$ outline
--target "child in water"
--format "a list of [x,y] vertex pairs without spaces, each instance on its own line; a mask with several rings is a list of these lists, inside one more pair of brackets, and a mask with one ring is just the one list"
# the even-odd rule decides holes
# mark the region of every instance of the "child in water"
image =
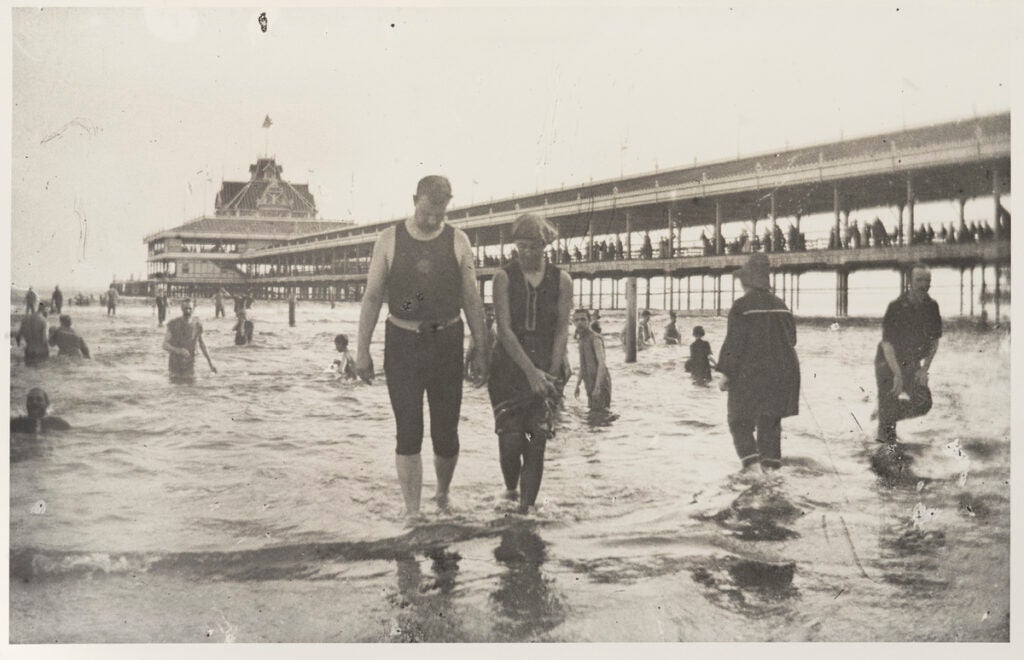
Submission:
[[334,341],[336,349],[341,355],[335,359],[332,364],[327,370],[327,372],[334,374],[336,379],[354,380],[358,378],[354,360],[348,351],[348,337],[344,334],[338,334]]
[[677,316],[675,311],[670,311],[669,314],[670,318],[670,322],[665,330],[664,339],[665,344],[670,345],[677,345],[681,343],[681,337],[676,325],[676,320]]
[[707,384],[712,380],[711,369],[715,360],[711,357],[712,350],[709,343],[703,339],[705,332],[702,326],[695,326],[692,333],[695,338],[694,342],[690,345],[690,356],[684,366],[685,370],[690,373],[695,381],[700,384]]
[[641,350],[645,348],[649,345],[653,345],[655,342],[654,336],[650,326],[650,320],[651,314],[649,310],[642,310],[640,322],[637,328],[637,348]]
[[610,407],[611,395],[611,382],[605,359],[604,343],[602,337],[591,328],[589,315],[586,309],[579,309],[574,313],[573,322],[579,337],[579,375],[575,392],[576,399],[580,394],[580,384],[585,385],[588,398],[588,407],[592,410],[606,410]]

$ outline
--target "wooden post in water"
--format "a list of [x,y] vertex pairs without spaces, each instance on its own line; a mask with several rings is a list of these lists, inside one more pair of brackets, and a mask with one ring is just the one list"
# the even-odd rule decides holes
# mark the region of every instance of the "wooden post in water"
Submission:
[[972,318],[974,315],[974,273],[975,269],[972,264],[970,272],[969,285],[969,314]]
[[645,309],[650,310],[650,290],[651,278],[647,277],[645,280],[646,285],[645,288]]
[[624,342],[626,363],[635,363],[637,352],[637,330],[636,326],[637,318],[637,281],[635,277],[628,277],[626,280],[626,310],[624,330],[625,335]]
[[912,245],[914,240],[914,233],[915,229],[914,222],[914,212],[915,200],[912,179],[908,174],[907,183],[907,197],[908,219],[908,234],[906,242],[907,245]]
[[1000,319],[1000,267],[997,263],[994,267],[995,271],[995,285],[994,292],[995,312],[994,319],[995,323],[998,323]]
[[716,316],[720,316],[722,308],[721,307],[721,273],[715,275],[715,310]]
[[959,284],[959,300],[960,316],[963,316],[964,308],[964,268],[965,267],[961,266],[959,272],[960,277]]

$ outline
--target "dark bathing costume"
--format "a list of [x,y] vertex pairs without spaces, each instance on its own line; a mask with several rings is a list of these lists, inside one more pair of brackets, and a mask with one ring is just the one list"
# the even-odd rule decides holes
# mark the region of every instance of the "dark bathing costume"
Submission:
[[395,225],[394,255],[387,278],[387,296],[390,315],[406,321],[415,321],[421,324],[420,332],[400,328],[392,323],[386,323],[384,368],[389,395],[396,422],[397,455],[415,455],[420,453],[423,439],[423,395],[426,390],[431,420],[431,437],[435,456],[450,458],[459,453],[458,423],[461,409],[464,329],[460,316],[462,297],[461,273],[455,251],[453,227],[446,224],[438,236],[428,241],[421,241],[410,236],[403,221]]
[[932,342],[942,336],[942,323],[937,303],[926,294],[920,304],[914,304],[906,292],[889,305],[883,320],[883,341],[889,342],[893,347],[896,359],[902,375],[904,389],[911,399],[902,401],[892,394],[894,375],[885,359],[883,350],[880,343],[876,352],[875,367],[878,392],[879,417],[882,440],[891,443],[896,442],[896,423],[901,420],[916,417],[927,413],[932,405],[932,396],[929,388],[917,382],[916,373]]
[[[504,267],[508,277],[508,294],[511,328],[522,348],[535,366],[545,372],[550,373],[554,338],[558,323],[558,308],[561,270],[550,264],[546,264],[544,276],[536,289],[527,282],[518,260]],[[553,404],[548,398],[538,397],[527,405],[518,407],[502,415],[499,410],[502,405],[530,394],[531,390],[525,374],[512,359],[499,340],[494,349],[488,385],[489,396],[495,412],[495,430],[497,434],[544,432],[552,436]]]
[[179,375],[194,375],[195,352],[197,347],[197,339],[203,330],[201,324],[193,318],[187,320],[183,317],[179,317],[168,322],[167,327],[170,334],[170,344],[176,348],[186,348],[190,354],[187,358],[173,352],[169,354],[169,369],[172,374]]

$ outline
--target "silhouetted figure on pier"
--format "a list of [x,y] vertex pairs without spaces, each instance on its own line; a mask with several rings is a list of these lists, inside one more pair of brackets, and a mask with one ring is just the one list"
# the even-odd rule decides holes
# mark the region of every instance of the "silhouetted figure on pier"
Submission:
[[[937,303],[928,295],[931,281],[930,271],[923,265],[917,265],[912,269],[909,289],[888,306],[882,324],[882,339],[876,352],[875,363],[876,380],[878,388],[878,420],[877,441],[892,444],[897,443],[896,426],[898,421],[923,415],[932,407],[932,397],[928,385],[928,372],[942,336],[942,322]],[[910,400],[901,399],[900,395],[905,393]]]
[[887,247],[891,246],[891,243],[889,235],[880,219],[876,216],[872,224],[872,234],[875,247]]
[[710,256],[714,254],[714,247],[711,242],[708,238],[703,230],[701,230],[700,240],[702,244],[703,252],[703,256]]

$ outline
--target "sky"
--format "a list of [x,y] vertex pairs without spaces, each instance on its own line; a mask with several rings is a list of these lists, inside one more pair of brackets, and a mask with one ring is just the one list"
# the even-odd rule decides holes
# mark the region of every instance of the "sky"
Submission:
[[277,158],[286,180],[310,184],[322,219],[369,222],[407,216],[416,180],[429,173],[446,174],[453,183],[453,206],[706,161],[1010,110],[1014,41],[1020,39],[1021,11],[1010,2],[869,4],[843,9],[819,3],[707,3],[645,8],[615,6],[531,7],[267,9],[267,33],[260,32],[257,9],[14,9],[12,17],[11,282],[41,290],[107,285],[112,277],[146,276],[144,235],[211,212],[221,180],[248,180],[248,166],[266,151]]

